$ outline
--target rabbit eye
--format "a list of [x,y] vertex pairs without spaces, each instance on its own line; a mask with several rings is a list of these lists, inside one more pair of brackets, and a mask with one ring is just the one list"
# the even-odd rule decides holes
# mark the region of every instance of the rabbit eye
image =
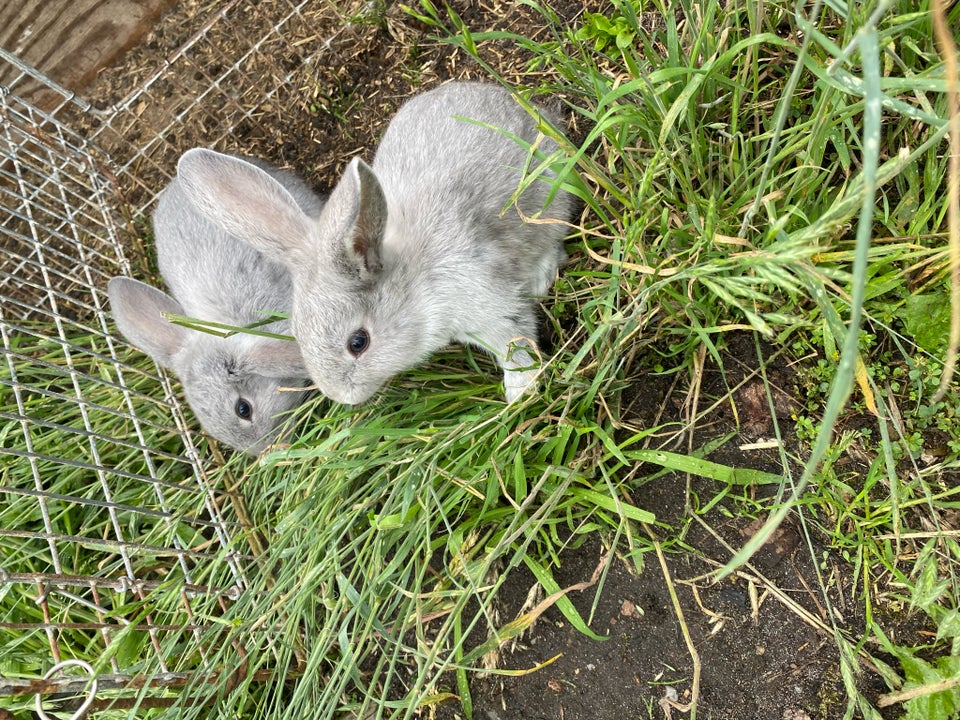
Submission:
[[353,356],[357,357],[363,353],[369,346],[369,336],[366,330],[361,328],[352,334],[348,342],[348,350]]
[[235,407],[235,412],[238,417],[244,420],[251,420],[253,411],[250,403],[242,397],[237,400]]

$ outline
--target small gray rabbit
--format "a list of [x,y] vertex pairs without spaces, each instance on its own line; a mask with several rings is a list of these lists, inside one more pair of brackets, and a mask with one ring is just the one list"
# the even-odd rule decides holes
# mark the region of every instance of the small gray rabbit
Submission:
[[[294,294],[291,324],[311,377],[322,392],[337,402],[356,404],[367,400],[392,376],[412,367],[451,341],[478,345],[493,354],[503,369],[506,399],[510,403],[535,386],[538,371],[530,347],[537,342],[536,298],[548,291],[565,256],[562,241],[567,229],[562,222],[523,222],[544,209],[551,183],[536,179],[519,197],[516,208],[509,206],[530,154],[515,138],[529,144],[538,141],[536,122],[502,86],[455,81],[410,99],[390,122],[371,167],[358,158],[351,161],[317,220],[302,210],[290,192],[268,174],[236,159],[198,148],[184,154],[177,168],[186,193],[199,211],[226,231],[287,266],[293,276]],[[574,196],[559,190],[548,208],[550,217],[568,221],[574,207]],[[540,136],[539,150],[549,154],[558,148],[554,142]]]
[[[242,326],[264,319],[264,311],[289,313],[292,305],[292,280],[287,270],[201,216],[187,198],[183,181],[176,176],[161,193],[152,218],[159,269],[172,295],[127,277],[113,277],[107,288],[116,325],[124,336],[162,366],[171,369],[181,381],[188,402],[206,432],[229,446],[255,455],[277,439],[282,416],[306,399],[307,391],[278,391],[282,387],[304,387],[309,379],[297,343],[241,333],[225,338],[170,323],[161,313],[184,315],[200,320]],[[257,160],[232,157],[233,161],[263,173],[277,183],[305,217],[318,218],[325,202],[294,175]],[[282,320],[258,328],[270,332],[288,334],[289,321]]]

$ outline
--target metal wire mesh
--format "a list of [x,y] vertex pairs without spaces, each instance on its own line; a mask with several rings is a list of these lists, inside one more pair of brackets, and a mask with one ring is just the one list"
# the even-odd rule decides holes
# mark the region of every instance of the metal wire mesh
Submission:
[[81,121],[87,125],[89,139],[109,151],[124,194],[127,211],[134,216],[145,211],[154,197],[157,186],[169,179],[187,136],[211,147],[252,151],[276,160],[280,146],[308,148],[312,139],[304,136],[302,124],[292,130],[291,108],[300,107],[315,90],[314,68],[325,60],[331,18],[337,20],[335,6],[308,2],[231,0],[217,5],[211,14],[197,18],[195,28],[184,43],[172,51],[161,67],[145,68],[137,90],[112,104],[109,112],[88,114]]
[[[190,628],[191,596],[233,594],[242,589],[242,575],[234,558],[224,552],[232,532],[205,477],[179,404],[165,376],[111,334],[103,289],[109,276],[129,271],[110,204],[114,191],[102,169],[105,161],[86,140],[58,121],[58,114],[71,105],[68,93],[54,110],[44,112],[18,99],[17,83],[40,78],[21,68],[0,96],[3,120],[0,165],[0,337],[3,357],[0,372],[0,613],[0,695],[20,692],[49,666],[80,654],[110,656],[104,680],[115,686],[124,684],[140,666],[169,670],[164,636]],[[156,598],[173,585],[179,606]],[[128,649],[117,652],[121,633]]]
[[[210,146],[227,149],[252,138],[266,144],[280,138],[284,127],[272,120],[312,66],[304,47],[323,48],[302,4],[231,1],[201,21],[186,42],[143,78],[136,90],[103,111],[77,98],[2,50],[0,100],[0,330],[0,709],[5,696],[81,690],[85,683],[68,674],[42,679],[54,664],[79,657],[96,665],[101,694],[132,686],[153,686],[157,693],[186,681],[192,673],[217,671],[206,666],[201,622],[244,591],[244,559],[234,507],[206,476],[200,441],[168,377],[114,333],[104,290],[111,275],[144,273],[138,228],[184,147],[177,139],[188,126]],[[43,110],[22,99],[39,84],[47,88]],[[78,708],[82,697],[62,702],[61,708]],[[226,54],[224,46],[244,50]]]

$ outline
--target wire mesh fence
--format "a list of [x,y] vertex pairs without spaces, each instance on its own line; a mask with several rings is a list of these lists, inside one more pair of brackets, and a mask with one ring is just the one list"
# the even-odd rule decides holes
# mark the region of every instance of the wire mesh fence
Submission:
[[[136,89],[102,110],[76,97],[5,51],[0,52],[0,341],[0,710],[15,709],[53,692],[57,710],[78,713],[111,707],[164,705],[178,687],[220,670],[205,663],[210,620],[245,588],[244,569],[250,559],[236,503],[207,475],[207,448],[170,380],[151,361],[122,340],[111,323],[105,288],[111,275],[150,275],[146,217],[154,197],[172,173],[186,137],[201,137],[208,146],[228,149],[244,142],[271,143],[281,136],[284,95],[304,86],[323,43],[303,4],[230,2],[198,18],[186,42],[172,50],[160,67],[146,67]],[[91,690],[87,675],[98,677],[91,707],[83,706]],[[44,89],[42,107],[31,102],[39,86]],[[74,660],[78,667],[57,666]]]

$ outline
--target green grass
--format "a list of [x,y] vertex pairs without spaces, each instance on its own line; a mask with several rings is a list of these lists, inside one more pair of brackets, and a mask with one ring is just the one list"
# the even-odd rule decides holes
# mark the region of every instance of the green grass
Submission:
[[[959,544],[950,524],[959,502],[960,398],[954,381],[938,399],[950,319],[947,208],[946,84],[929,13],[904,1],[872,6],[688,3],[677,6],[615,0],[604,14],[564,28],[547,6],[529,3],[549,32],[537,42],[503,32],[473,33],[453,12],[424,0],[411,8],[444,39],[481,59],[485,42],[513,43],[529,52],[530,87],[520,88],[521,97],[560,96],[581,133],[555,160],[565,182],[586,204],[583,226],[567,243],[572,256],[548,305],[559,339],[541,394],[505,409],[496,370],[484,356],[456,349],[399,378],[371,405],[349,411],[316,398],[299,413],[295,444],[251,464],[238,457],[226,465],[246,503],[244,520],[256,535],[235,534],[235,551],[247,556],[251,536],[269,545],[250,569],[248,591],[229,604],[201,603],[206,664],[189,652],[172,671],[206,668],[183,693],[177,717],[208,717],[210,706],[193,701],[215,692],[218,717],[412,717],[427,705],[455,700],[470,717],[469,681],[489,653],[531,621],[496,618],[492,599],[513,568],[528,567],[572,625],[593,634],[552,577],[561,551],[595,537],[640,572],[656,561],[646,525],[659,521],[630,502],[630,490],[668,469],[712,479],[716,495],[688,499],[689,517],[678,526],[656,525],[667,552],[684,552],[683,527],[712,521],[708,508],[768,519],[764,532],[717,575],[733,572],[785,516],[796,519],[809,543],[823,542],[848,563],[866,624],[861,638],[826,620],[842,659],[845,717],[880,717],[856,684],[862,662],[879,667],[903,718],[949,718],[960,708],[955,678],[960,667]],[[722,367],[726,340],[736,330],[803,360],[798,375],[794,423],[780,423],[782,474],[734,468],[710,460],[710,453],[732,437],[698,448],[688,438],[708,405],[731,400],[695,394],[705,359]],[[639,430],[621,417],[625,392],[654,372],[675,379],[692,403],[687,420]],[[888,625],[912,614],[924,614],[937,634],[926,647],[899,646]],[[216,563],[198,568],[197,583],[222,583]],[[169,657],[186,641],[173,633],[162,642]],[[657,444],[664,434],[684,440],[686,451]],[[154,602],[176,618],[174,592]],[[589,594],[602,593],[607,565],[603,565]],[[868,457],[864,473],[839,460]],[[760,501],[749,490],[764,485],[777,490]],[[869,425],[870,434],[853,433],[853,417]],[[960,28],[960,6],[953,7],[947,24]]]
[[[244,481],[249,494],[261,499],[255,524],[269,529],[277,577],[263,579],[264,600],[234,605],[227,617],[240,628],[272,626],[287,642],[270,661],[323,673],[323,683],[298,682],[287,699],[298,715],[327,718],[336,708],[401,717],[454,691],[469,716],[468,669],[515,628],[492,617],[488,602],[512,567],[527,565],[550,593],[560,590],[551,579],[560,549],[596,533],[642,569],[651,546],[640,526],[650,519],[627,498],[638,461],[713,478],[719,496],[699,500],[709,508],[735,485],[780,484],[773,501],[733,504],[743,514],[770,513],[765,538],[788,513],[850,560],[868,620],[865,643],[833,627],[847,682],[847,713],[877,716],[857,689],[858,654],[879,646],[903,663],[885,670],[891,690],[949,677],[956,662],[956,579],[950,563],[930,564],[930,556],[956,557],[956,537],[936,532],[958,492],[944,477],[957,463],[956,392],[931,405],[945,354],[948,258],[945,252],[945,85],[927,14],[893,3],[875,17],[860,9],[815,8],[807,18],[782,5],[723,9],[717,3],[683,6],[680,14],[618,1],[605,18],[587,17],[581,27],[563,27],[538,5],[553,36],[537,42],[503,33],[471,33],[453,13],[424,2],[412,10],[469,54],[488,41],[513,42],[531,51],[530,74],[540,80],[523,96],[560,95],[577,117],[585,138],[564,148],[565,181],[590,209],[552,308],[561,340],[543,396],[507,411],[497,404],[488,363],[454,374],[444,362],[406,375],[373,406],[354,412],[315,410],[293,450],[277,454]],[[809,390],[797,419],[809,442],[800,456],[783,453],[783,477],[717,465],[698,456],[656,451],[653,429],[625,434],[617,415],[622,391],[645,373],[630,360],[655,356],[657,369],[692,383],[701,347],[719,364],[726,334],[738,328],[817,359],[802,376]],[[928,614],[944,637],[930,648],[902,648],[890,642],[872,613],[892,596]],[[835,462],[855,441],[876,458],[865,478],[839,472]],[[947,452],[921,468],[925,432],[936,425],[950,436]],[[875,432],[866,443],[841,430],[850,413],[874,414]],[[223,700],[230,713],[248,713],[263,695],[236,692]],[[906,701],[903,711],[917,715],[939,693]],[[470,631],[494,639],[471,652],[462,645]],[[562,598],[556,604],[585,633],[587,622]],[[411,663],[418,671],[407,679],[396,668]],[[721,572],[747,561],[749,549]]]
[[[183,628],[192,621],[183,604],[181,588],[204,563],[214,564],[209,579],[219,589],[233,584],[228,567],[210,546],[216,534],[203,489],[198,484],[152,362],[131,348],[109,348],[102,334],[65,323],[67,342],[49,339],[52,327],[39,321],[4,326],[4,373],[0,383],[0,565],[6,582],[0,585],[0,671],[4,678],[34,678],[50,669],[55,645],[63,658],[88,660],[100,673],[137,673],[155,669],[149,625],[157,642],[171,637],[182,646],[174,655],[185,665],[198,663],[198,646],[181,643],[192,636]],[[31,696],[3,696],[0,707],[17,711],[33,705]],[[215,605],[218,597],[200,595],[193,605],[198,609]],[[115,584],[126,577],[142,583],[140,589]],[[96,588],[76,577],[103,578]]]

